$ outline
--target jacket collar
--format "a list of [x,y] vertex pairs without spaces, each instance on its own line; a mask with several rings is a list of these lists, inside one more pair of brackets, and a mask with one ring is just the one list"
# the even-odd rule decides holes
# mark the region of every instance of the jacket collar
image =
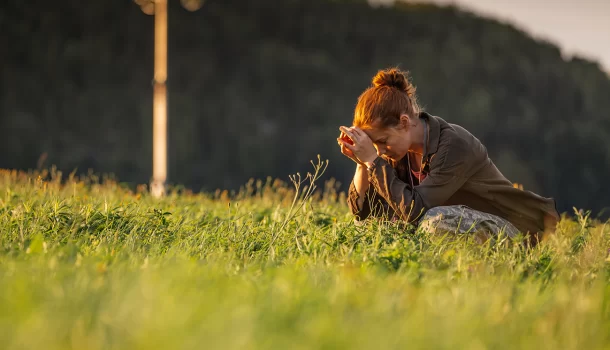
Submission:
[[437,117],[431,115],[426,112],[420,112],[419,117],[425,119],[427,123],[427,133],[428,131],[427,139],[427,143],[425,146],[425,150],[426,156],[430,157],[437,152],[440,140],[440,129],[441,127],[440,122]]

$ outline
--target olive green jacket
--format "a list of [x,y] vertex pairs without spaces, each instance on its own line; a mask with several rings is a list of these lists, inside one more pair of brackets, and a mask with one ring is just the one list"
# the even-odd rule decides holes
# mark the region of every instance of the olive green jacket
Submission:
[[420,117],[427,123],[423,167],[426,178],[418,185],[408,168],[408,157],[394,164],[379,156],[368,171],[370,185],[362,209],[357,206],[358,194],[352,181],[348,193],[348,205],[357,220],[363,220],[370,216],[378,216],[383,213],[408,222],[417,222],[429,208],[438,206],[462,204],[476,210],[497,215],[509,221],[523,233],[537,236],[543,232],[552,232],[559,218],[553,198],[544,198],[532,192],[514,188],[512,183],[504,177],[489,157],[486,149],[479,140],[466,130],[458,125],[448,123],[441,118],[421,112]]

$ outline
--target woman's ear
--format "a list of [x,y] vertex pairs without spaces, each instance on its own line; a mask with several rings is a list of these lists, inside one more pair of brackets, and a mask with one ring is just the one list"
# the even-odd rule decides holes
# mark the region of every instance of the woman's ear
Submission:
[[406,114],[401,114],[399,122],[399,127],[402,129],[407,129],[413,126],[412,123],[411,118]]

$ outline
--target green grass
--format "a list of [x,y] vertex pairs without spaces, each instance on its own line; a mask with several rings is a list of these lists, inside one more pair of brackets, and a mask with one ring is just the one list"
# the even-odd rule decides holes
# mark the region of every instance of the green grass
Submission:
[[143,190],[133,192],[111,180],[63,178],[57,172],[27,173],[0,171],[0,343],[3,349],[154,349],[261,348],[285,349],[336,348],[363,349],[407,348],[452,349],[610,349],[610,228],[583,215],[562,219],[557,234],[532,250],[504,241],[492,246],[475,244],[470,237],[431,237],[425,233],[379,221],[355,227],[345,202],[345,194],[336,192],[332,182],[314,194],[307,178],[296,195],[293,185],[277,181],[251,182],[237,193],[194,194],[175,188],[162,200],[153,199]]

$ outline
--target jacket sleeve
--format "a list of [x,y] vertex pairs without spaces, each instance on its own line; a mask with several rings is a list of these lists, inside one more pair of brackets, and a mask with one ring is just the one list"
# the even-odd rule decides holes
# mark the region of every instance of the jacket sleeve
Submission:
[[369,216],[381,216],[385,213],[391,217],[394,215],[394,211],[388,204],[386,200],[381,196],[377,192],[371,184],[366,193],[362,208],[358,208],[358,200],[360,197],[356,189],[353,180],[349,186],[347,202],[350,209],[355,218],[356,221],[360,221],[369,218]]
[[430,208],[442,205],[467,181],[473,167],[469,151],[462,152],[461,147],[439,147],[439,151],[433,156],[430,165],[430,172],[420,185],[413,187],[398,178],[396,172],[388,162],[379,156],[375,161],[370,169],[369,179],[372,187],[374,187],[379,195],[384,198],[401,219],[410,222],[417,220]]

